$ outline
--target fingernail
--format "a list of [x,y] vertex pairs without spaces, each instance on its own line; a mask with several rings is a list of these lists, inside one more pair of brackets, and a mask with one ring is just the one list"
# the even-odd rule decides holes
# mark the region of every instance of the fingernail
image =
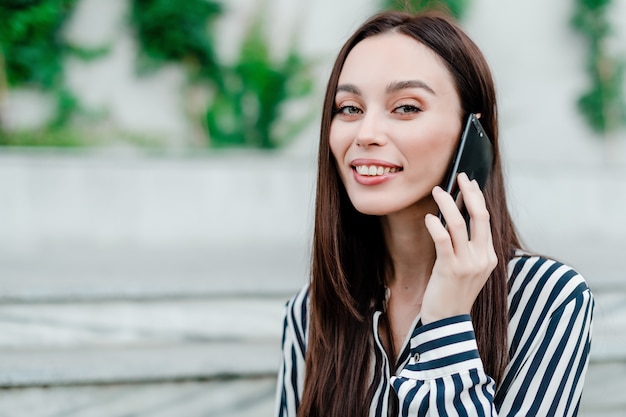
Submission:
[[431,221],[435,221],[433,220],[440,221],[438,217],[431,213],[427,213],[429,214],[426,214],[425,219],[426,222]]
[[459,175],[459,179],[460,178],[464,181],[465,181],[469,182],[469,178],[465,172],[461,172]]

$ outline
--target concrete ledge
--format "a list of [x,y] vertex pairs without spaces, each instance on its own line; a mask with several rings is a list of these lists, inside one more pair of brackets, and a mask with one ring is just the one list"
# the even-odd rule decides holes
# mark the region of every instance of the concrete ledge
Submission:
[[[182,259],[193,258],[191,265],[201,265],[199,253],[205,248],[210,262],[219,264],[220,248],[262,248],[266,245],[303,248],[299,260],[308,256],[314,196],[315,162],[312,157],[251,152],[195,155],[163,156],[93,152],[30,152],[2,151],[0,155],[0,235],[0,269],[13,265],[9,258],[47,261],[47,252],[58,250],[61,258],[77,250],[73,261],[83,265],[91,259],[103,271],[116,269],[114,264],[102,266],[100,259],[108,258],[108,252],[125,251],[143,261],[151,253],[168,258],[168,250]],[[626,246],[626,218],[621,211],[626,204],[626,166],[569,166],[556,163],[552,165],[516,166],[509,172],[509,203],[521,234],[532,250],[559,258],[579,269],[592,285],[625,286],[626,280],[621,263],[621,254]],[[241,258],[225,255],[232,261],[230,269],[248,261],[244,253]],[[280,258],[269,254],[275,265],[283,262]],[[123,258],[112,254],[109,259]]]
[[29,250],[0,250],[0,301],[6,303],[117,300],[184,299],[244,296],[263,297],[292,294],[307,281],[309,268],[309,250],[304,242],[290,244],[271,241],[265,244],[218,245],[162,247],[112,246],[50,246]]
[[50,386],[126,383],[165,382],[213,379],[245,375],[246,377],[275,376],[279,365],[280,347],[277,341],[266,342],[255,341],[251,343],[215,342],[208,344],[167,345],[147,347],[74,349],[2,351],[0,358],[0,388],[17,387]]
[[284,157],[278,154],[258,153],[235,153],[160,157],[147,155],[119,155],[107,153],[9,153],[1,152],[0,160],[0,248],[22,248],[27,250],[44,245],[124,245],[145,247],[198,246],[209,244],[238,244],[242,242],[295,241],[306,239],[309,231],[310,207],[313,201],[312,161],[301,157]]
[[189,417],[193,416],[214,417],[257,417],[274,415],[275,378],[261,378],[167,383],[67,386],[22,388],[5,390],[0,397],[0,408],[3,417],[48,417],[55,416],[78,417],[102,417],[123,416],[144,417]]

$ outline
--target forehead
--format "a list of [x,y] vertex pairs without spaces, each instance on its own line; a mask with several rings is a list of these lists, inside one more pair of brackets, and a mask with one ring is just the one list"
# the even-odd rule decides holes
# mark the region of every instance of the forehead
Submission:
[[407,35],[394,32],[389,32],[382,34],[368,37],[357,44],[349,53],[343,66],[339,79],[339,84],[347,83],[359,85],[373,85],[405,80],[420,80],[426,82],[439,94],[456,92],[454,80],[450,72],[440,56],[428,47]]

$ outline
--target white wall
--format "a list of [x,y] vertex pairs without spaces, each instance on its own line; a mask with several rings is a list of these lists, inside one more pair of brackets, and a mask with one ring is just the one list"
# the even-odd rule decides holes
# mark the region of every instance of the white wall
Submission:
[[[124,157],[41,156],[7,155],[0,162],[0,248],[60,241],[175,245],[190,242],[238,241],[270,238],[301,243],[309,231],[317,127],[314,123],[291,147],[272,157],[213,156],[192,161],[183,159],[136,159]],[[568,26],[574,4],[572,0],[539,1],[473,0],[464,24],[490,61],[499,89],[501,134],[510,186],[510,204],[522,234],[532,248],[580,263],[581,267],[609,276],[617,275],[619,255],[626,247],[626,220],[622,209],[626,202],[626,133],[625,129],[607,140],[593,135],[576,109],[576,100],[586,86],[586,52],[583,39]],[[132,70],[133,43],[123,21],[128,6],[126,1],[83,0],[75,21],[66,35],[91,47],[111,43],[114,53],[91,63],[70,60],[68,81],[88,106],[108,109],[114,122],[130,128],[157,130],[179,140],[192,131],[179,105],[183,78],[181,70],[171,66],[146,79],[135,80]],[[342,2],[277,0],[266,2],[271,10],[273,38],[278,56],[286,48],[295,24],[301,29],[299,43],[307,54],[318,59],[319,98],[335,52],[355,27],[376,8],[377,1],[346,0]],[[220,54],[230,59],[258,0],[231,0],[226,2],[233,13],[220,22]],[[614,0],[616,7],[612,14],[618,31],[612,47],[626,55],[626,0]],[[32,102],[21,109],[14,93],[8,103],[12,114],[32,114]]]

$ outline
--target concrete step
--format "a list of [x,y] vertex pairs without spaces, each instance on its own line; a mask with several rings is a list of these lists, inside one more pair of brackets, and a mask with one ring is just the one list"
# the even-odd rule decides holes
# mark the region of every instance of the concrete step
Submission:
[[[60,247],[25,253],[0,252],[0,363],[0,385],[7,387],[63,384],[118,383],[131,381],[182,380],[197,378],[210,379],[225,374],[248,375],[275,374],[279,352],[282,310],[286,300],[300,288],[307,279],[308,257],[305,244],[276,244],[270,245],[243,244],[239,246],[189,247],[170,249],[111,248],[98,250],[87,247]],[[618,285],[594,286],[596,306],[592,361],[601,364],[626,362],[626,290]],[[243,354],[258,345],[260,352],[254,357]]]
[[594,313],[594,323],[592,345],[591,357],[594,362],[607,364],[612,363],[626,363],[626,291],[612,291],[608,292],[596,291],[594,295],[596,303],[596,307]]
[[626,389],[626,360],[622,360],[602,363],[595,361],[592,362],[587,374],[581,403],[580,412],[580,417],[613,417],[624,416],[626,409],[626,398],[623,394]]
[[[210,379],[225,375],[270,375],[276,372],[280,349],[281,322],[286,296],[254,296],[240,296],[166,300],[160,299],[130,300],[81,300],[70,302],[2,303],[0,310],[0,387],[103,383],[119,383],[131,381]],[[599,292],[595,294],[596,306],[591,362],[600,365],[626,363],[626,292]]]
[[[161,383],[150,382],[127,384],[60,386],[4,389],[0,391],[0,416],[5,417],[50,417],[55,416],[76,417],[161,417],[256,417],[273,415],[275,386],[275,380],[272,376],[263,378],[223,379],[207,381],[188,381]],[[622,417],[626,408],[626,398],[622,394],[626,388],[626,363],[600,364],[594,363],[589,369],[581,403],[579,417]]]
[[197,382],[159,383],[71,386],[57,386],[45,388],[28,388],[4,390],[0,391],[0,417],[51,417],[56,416],[75,417],[257,417],[273,415],[275,384],[275,378],[254,378]]
[[154,300],[126,300],[19,303],[0,303],[0,387],[48,386],[53,385],[213,379],[228,375],[274,375],[278,367],[283,310],[287,297],[257,297],[241,296],[233,298]]
[[245,343],[256,341],[274,341],[280,338],[282,327],[282,316],[287,297],[256,297],[241,296],[237,297],[156,300],[152,299],[134,300],[84,301],[66,302],[0,304],[0,350],[51,350],[100,347],[170,345],[191,343],[196,344],[230,341]]

